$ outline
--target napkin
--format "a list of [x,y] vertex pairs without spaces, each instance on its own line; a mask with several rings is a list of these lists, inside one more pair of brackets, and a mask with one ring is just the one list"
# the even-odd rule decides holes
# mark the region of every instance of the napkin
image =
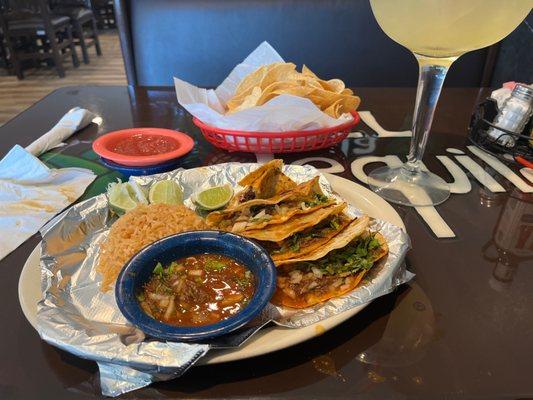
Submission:
[[77,131],[87,126],[96,116],[95,114],[88,110],[77,107],[75,107],[62,117],[58,123],[48,132],[25,148],[33,155],[37,156],[59,145],[67,138]]
[[[79,168],[50,169],[27,150],[16,144],[0,162],[0,261],[7,255],[34,234],[49,220],[59,212],[71,204],[82,195],[89,184],[96,178],[91,170]],[[41,150],[54,143],[62,134],[54,134],[54,136],[42,141],[33,147],[35,151]]]
[[263,105],[254,107],[227,115],[225,115],[224,105],[233,95],[239,83],[245,76],[254,71],[260,66],[277,62],[283,62],[282,57],[267,42],[263,42],[243,61],[234,68],[229,75],[215,90],[211,89],[199,88],[178,78],[174,78],[175,87],[178,103],[195,117],[206,124],[226,129],[252,131],[281,132],[297,130],[309,130],[337,126],[353,119],[350,114],[346,114],[337,119],[331,117],[323,112],[309,99],[286,94],[279,95]]
[[[502,109],[505,102],[511,95],[512,92],[517,83],[518,82],[510,81],[504,83],[501,88],[498,89],[493,91],[490,96],[492,99],[496,100],[499,109]],[[529,86],[533,86],[533,84],[529,84]]]

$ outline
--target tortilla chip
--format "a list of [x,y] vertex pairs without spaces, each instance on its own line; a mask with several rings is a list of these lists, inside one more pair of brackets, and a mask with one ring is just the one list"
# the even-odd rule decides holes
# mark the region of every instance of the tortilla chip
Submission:
[[267,72],[261,81],[260,84],[261,89],[264,89],[275,83],[281,83],[285,81],[289,81],[295,71],[296,65],[292,63],[277,63],[275,64],[269,64],[272,66]]
[[251,93],[246,96],[239,105],[238,105],[230,110],[229,113],[231,113],[247,109],[256,106],[262,94],[262,90],[258,87],[254,87],[251,92]]
[[239,84],[232,98],[227,102],[226,107],[230,113],[261,105],[282,94],[287,94],[309,99],[319,108],[330,116],[337,118],[342,114],[354,111],[360,103],[359,97],[353,95],[353,91],[346,88],[344,82],[339,79],[322,80],[304,64],[301,72],[296,71],[294,63],[273,63],[261,67],[245,77]]

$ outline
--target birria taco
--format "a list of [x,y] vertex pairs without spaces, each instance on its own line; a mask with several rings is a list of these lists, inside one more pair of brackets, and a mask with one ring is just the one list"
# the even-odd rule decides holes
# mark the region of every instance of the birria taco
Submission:
[[[388,253],[388,247],[384,237],[379,233],[366,231],[362,234],[353,236],[345,246],[337,247],[334,243],[330,246],[326,246],[331,252],[317,252],[312,256],[294,260],[278,268],[277,289],[271,301],[275,304],[295,308],[306,308],[335,297],[340,296],[356,288],[368,271],[382,258]],[[337,235],[331,241],[336,242]],[[346,241],[346,234],[341,241]],[[355,229],[352,233],[359,232]]]
[[[317,236],[327,229],[330,225],[325,222],[329,221],[334,225],[333,218],[338,221],[337,228],[341,223],[341,219],[339,215],[346,206],[346,202],[339,204],[332,204],[326,207],[320,208],[308,213],[295,215],[291,218],[283,223],[269,225],[261,229],[246,230],[245,236],[262,241],[276,242],[282,246],[284,239],[292,239],[291,243],[295,240],[295,236],[300,233],[303,235],[302,231],[313,230]],[[276,250],[277,244],[268,245],[265,246]],[[345,217],[349,222],[351,218]]]
[[323,194],[319,184],[319,176],[300,184],[288,191],[268,199],[254,199],[224,210],[210,213],[206,219],[207,224],[213,228],[235,232],[244,232],[250,230],[260,229],[271,224],[277,224],[285,222],[295,215],[310,213],[320,208],[326,207],[335,203],[335,199],[329,198]]
[[354,219],[343,213],[331,215],[320,223],[301,232],[297,232],[281,242],[277,243],[278,248],[271,251],[271,256],[276,265],[280,266],[302,260],[307,260],[319,258],[323,255],[330,251],[348,243],[351,239],[344,240],[341,238],[350,235],[350,238],[354,237],[363,233],[367,228],[369,221],[368,217],[364,216]]
[[296,187],[296,183],[293,181],[282,172],[283,162],[281,159],[274,159],[254,170],[237,183],[245,189],[236,194],[230,203],[228,207],[232,207],[250,200],[257,199],[267,199],[292,189]]

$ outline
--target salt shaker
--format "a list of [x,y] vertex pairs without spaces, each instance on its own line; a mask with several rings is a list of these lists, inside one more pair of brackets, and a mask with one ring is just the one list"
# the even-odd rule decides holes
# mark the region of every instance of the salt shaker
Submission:
[[[532,114],[533,88],[527,85],[517,84],[513,90],[510,97],[506,100],[496,117],[493,124],[499,128],[502,128],[517,134],[522,132]],[[516,138],[497,129],[491,127],[487,132],[488,136],[494,139],[497,143],[506,147],[515,147]]]

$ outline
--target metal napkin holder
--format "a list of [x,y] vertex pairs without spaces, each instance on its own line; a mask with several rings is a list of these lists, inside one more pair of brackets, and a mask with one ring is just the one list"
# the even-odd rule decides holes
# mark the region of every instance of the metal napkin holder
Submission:
[[[488,98],[478,105],[471,118],[469,128],[469,139],[474,145],[483,150],[508,163],[510,162],[519,165],[516,161],[516,157],[521,157],[526,160],[533,163],[533,148],[528,144],[533,138],[528,135],[531,131],[533,118],[530,118],[523,131],[519,134],[498,127],[491,122],[495,120],[499,110],[495,99]],[[514,138],[515,144],[511,147],[507,147],[499,143],[499,140],[506,136],[510,136]],[[497,137],[492,137],[486,133],[491,127],[502,133]]]

